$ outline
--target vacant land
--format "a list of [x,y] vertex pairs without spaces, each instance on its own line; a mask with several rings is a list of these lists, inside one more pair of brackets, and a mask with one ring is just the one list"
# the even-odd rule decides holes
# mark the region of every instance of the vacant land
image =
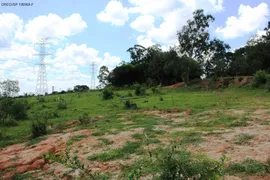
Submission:
[[[167,147],[174,145],[184,151],[189,152],[195,156],[204,154],[211,159],[218,161],[226,155],[224,169],[225,179],[270,179],[270,95],[266,90],[242,89],[225,89],[213,91],[178,88],[163,90],[158,94],[154,94],[149,90],[147,96],[134,96],[133,90],[115,91],[115,97],[111,100],[102,100],[98,91],[45,96],[45,102],[41,102],[35,97],[28,98],[30,104],[29,117],[35,112],[52,113],[56,115],[48,120],[48,135],[30,139],[31,132],[29,127],[30,119],[22,121],[16,127],[0,127],[3,135],[0,142],[0,175],[7,178],[13,176],[23,179],[57,179],[79,177],[77,169],[91,170],[93,174],[100,172],[100,179],[137,179],[130,175],[140,174],[140,179],[152,179],[156,168],[150,165],[153,157]],[[60,161],[57,155],[76,157],[74,161],[77,167],[71,166],[66,162]],[[60,96],[67,102],[67,109],[58,110],[56,104]],[[137,105],[138,109],[128,110],[124,108],[124,102],[128,99]],[[133,97],[126,96],[133,92]]]

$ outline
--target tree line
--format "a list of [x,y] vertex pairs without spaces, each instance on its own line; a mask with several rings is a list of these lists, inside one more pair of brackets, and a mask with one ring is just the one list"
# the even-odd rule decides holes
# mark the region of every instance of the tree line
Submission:
[[266,35],[260,36],[255,36],[248,41],[246,45],[231,52],[231,47],[219,39],[210,37],[209,30],[209,26],[215,19],[212,15],[204,13],[204,10],[200,9],[193,12],[193,18],[187,21],[186,25],[179,31],[177,33],[179,45],[171,47],[167,51],[163,51],[160,45],[156,45],[146,48],[140,45],[135,45],[126,51],[130,54],[131,62],[123,62],[110,72],[106,66],[102,66],[100,69],[98,78],[102,87],[110,84],[117,87],[121,87],[127,85],[131,85],[135,83],[154,85],[160,84],[164,85],[168,85],[183,81],[187,85],[194,79],[199,79],[202,77],[210,78],[234,76],[252,76],[259,70],[269,71],[270,65],[270,31],[269,33],[270,21],[264,30]]

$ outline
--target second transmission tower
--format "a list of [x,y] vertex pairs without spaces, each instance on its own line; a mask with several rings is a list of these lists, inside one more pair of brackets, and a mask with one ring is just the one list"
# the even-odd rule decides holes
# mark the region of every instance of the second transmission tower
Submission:
[[95,89],[95,66],[96,66],[95,62],[92,62],[90,66],[92,67],[90,67],[91,81],[91,85],[90,89],[93,89],[91,90]]
[[47,77],[46,72],[46,65],[44,61],[44,60],[47,55],[51,55],[48,53],[46,53],[45,48],[46,50],[46,45],[50,43],[47,42],[48,38],[45,39],[41,39],[37,44],[40,46],[40,50],[39,54],[35,54],[38,55],[40,57],[38,74],[37,77],[36,90],[36,94],[39,95],[46,95],[44,94],[48,93]]

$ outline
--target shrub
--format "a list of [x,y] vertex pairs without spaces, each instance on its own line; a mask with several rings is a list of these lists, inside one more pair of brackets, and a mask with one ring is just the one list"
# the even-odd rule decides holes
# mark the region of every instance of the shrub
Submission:
[[113,99],[114,94],[111,88],[105,88],[102,92],[102,99],[105,100]]
[[26,118],[27,116],[27,110],[29,109],[28,102],[25,100],[18,100],[11,98],[0,98],[0,118],[5,118],[9,115],[13,116],[16,120],[21,120]]
[[259,87],[266,84],[267,82],[267,73],[265,71],[261,70],[260,70],[256,72],[254,78],[254,87]]
[[86,124],[91,122],[91,117],[89,117],[89,116],[86,112],[84,113],[80,116],[79,116],[78,120],[83,124]]
[[47,133],[47,123],[46,121],[34,120],[31,123],[30,127],[32,134],[32,138],[35,138],[40,136],[48,134]]
[[135,88],[135,95],[140,96],[144,96],[146,94],[146,90],[143,86],[139,84],[135,84],[134,86]]
[[57,109],[61,110],[66,109],[67,109],[67,104],[65,100],[61,98],[60,98],[56,105],[57,105]]
[[42,96],[38,96],[36,97],[39,103],[44,103],[45,102],[45,98]]
[[130,100],[126,100],[124,103],[124,108],[127,109],[137,109],[138,108],[136,103],[132,103]]
[[2,119],[0,124],[6,126],[14,126],[18,125],[17,121],[15,119],[12,115],[8,115],[7,117]]
[[156,87],[152,87],[151,89],[153,94],[161,94],[162,87],[160,86],[162,85],[160,85]]

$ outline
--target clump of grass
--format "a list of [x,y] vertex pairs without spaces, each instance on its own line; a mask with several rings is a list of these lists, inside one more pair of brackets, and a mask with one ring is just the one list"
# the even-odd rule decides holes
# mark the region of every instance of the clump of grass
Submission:
[[104,132],[98,131],[93,133],[90,135],[97,136],[101,136],[105,134]]
[[74,142],[79,141],[88,136],[84,135],[77,135],[79,136],[74,136],[70,139],[68,140],[67,145],[68,146],[72,145]]
[[60,98],[56,105],[57,107],[57,109],[62,110],[67,109],[67,102],[62,98]]
[[136,84],[134,85],[135,89],[135,95],[138,96],[142,96],[146,95],[146,90],[143,86],[139,84]]
[[108,140],[110,139],[104,138],[99,138],[100,141],[102,141],[102,143],[106,145],[110,145],[113,144],[113,141]]
[[12,126],[17,126],[18,124],[14,117],[15,116],[9,115],[7,115],[7,117],[2,119],[0,122],[0,125],[11,127]]
[[122,148],[116,149],[99,154],[95,154],[91,156],[88,157],[89,161],[90,160],[107,161],[115,159],[124,158],[131,154],[132,154],[136,153],[139,149],[141,145],[139,142],[127,142]]
[[184,138],[180,141],[180,144],[197,144],[202,142],[203,140],[201,136],[201,133],[197,132],[190,131],[192,132],[187,132],[184,134]]
[[88,115],[89,114],[85,112],[84,114],[83,112],[83,114],[79,116],[78,120],[83,124],[91,123],[92,122],[92,118]]
[[102,91],[101,95],[103,100],[108,100],[113,99],[114,94],[111,88],[106,88]]
[[242,173],[251,174],[262,174],[266,172],[266,168],[264,164],[258,161],[251,159],[246,159],[242,162],[234,163],[230,164],[227,170],[230,174]]
[[47,123],[43,121],[44,122],[37,120],[32,120],[30,127],[32,134],[32,138],[34,138],[48,134],[47,133]]
[[26,146],[32,146],[42,141],[42,140],[46,140],[45,139],[44,137],[39,137],[37,138],[31,139],[27,144],[26,142]]
[[253,139],[255,136],[253,135],[245,134],[241,134],[243,135],[239,135],[237,138],[235,143],[241,145],[248,145],[249,144],[249,140]]
[[136,103],[131,102],[130,100],[126,100],[124,103],[124,108],[127,109],[137,109],[138,108]]

